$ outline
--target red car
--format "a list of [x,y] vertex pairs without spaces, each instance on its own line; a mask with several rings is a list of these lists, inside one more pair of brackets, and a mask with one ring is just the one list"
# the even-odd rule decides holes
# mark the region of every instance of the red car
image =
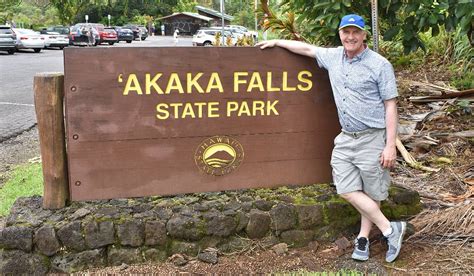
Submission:
[[99,32],[100,34],[100,42],[103,43],[105,42],[109,44],[109,45],[113,45],[114,43],[118,42],[118,37],[117,33],[114,28],[105,27],[103,30],[104,31]]

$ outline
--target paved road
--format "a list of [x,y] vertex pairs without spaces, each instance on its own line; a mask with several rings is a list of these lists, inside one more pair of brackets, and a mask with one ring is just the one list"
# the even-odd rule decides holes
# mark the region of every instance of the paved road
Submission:
[[[33,87],[33,78],[36,73],[43,72],[64,72],[63,59],[62,50],[48,49],[35,54],[32,50],[26,50],[18,52],[13,55],[7,55],[6,52],[0,52],[0,143],[23,132],[31,128],[36,124],[36,120],[34,108]],[[101,47],[149,47],[174,46],[174,41],[172,37],[166,37],[156,36],[147,38],[145,41],[135,41],[130,44],[122,42],[113,46],[98,46]],[[177,46],[192,46],[191,38],[187,37],[183,37],[179,39]]]

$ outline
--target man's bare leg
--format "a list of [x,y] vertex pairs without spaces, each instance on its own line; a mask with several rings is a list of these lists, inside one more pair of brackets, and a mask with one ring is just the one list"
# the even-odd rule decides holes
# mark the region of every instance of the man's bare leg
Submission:
[[[382,233],[386,233],[391,227],[390,222],[383,214],[380,209],[379,203],[373,200],[368,196],[364,193],[360,191],[357,191],[348,193],[340,195],[358,210],[362,217],[361,222],[361,231],[363,226],[365,233],[368,228],[370,233],[369,226],[365,219],[375,224],[379,228]],[[365,225],[362,225],[363,221]]]
[[358,235],[358,237],[363,237],[368,238],[373,224],[368,218],[363,215],[361,215],[361,224],[360,231]]
[[[364,237],[369,238],[370,233],[373,225],[372,221],[365,216],[363,215],[361,215],[361,222],[360,233],[359,231],[358,237]],[[380,209],[380,202],[378,201],[374,201],[378,204],[378,205]]]

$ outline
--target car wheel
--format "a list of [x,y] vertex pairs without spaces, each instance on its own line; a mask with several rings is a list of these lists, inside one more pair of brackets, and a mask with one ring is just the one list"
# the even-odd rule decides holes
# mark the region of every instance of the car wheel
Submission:
[[212,43],[209,41],[205,41],[203,44],[203,46],[207,47],[212,46]]
[[128,40],[125,42],[129,43],[132,43],[132,40]]
[[114,45],[114,42],[110,42],[107,44],[111,45]]
[[60,46],[59,49],[62,50],[66,47],[63,46]]
[[13,55],[14,54],[16,50],[14,49],[10,49],[9,51],[8,49],[8,54],[11,55]]
[[38,53],[42,50],[39,48],[35,48],[34,51],[36,53]]
[[147,38],[141,38],[142,42],[143,41]]

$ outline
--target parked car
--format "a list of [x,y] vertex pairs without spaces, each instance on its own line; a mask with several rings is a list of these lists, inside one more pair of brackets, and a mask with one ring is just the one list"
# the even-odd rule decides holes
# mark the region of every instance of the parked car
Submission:
[[118,38],[118,42],[122,41],[126,41],[127,43],[131,43],[134,39],[133,31],[129,29],[116,26],[114,28],[117,33]]
[[[71,45],[84,46],[96,46],[99,44],[100,40],[100,36],[99,32],[93,24],[89,23],[78,23],[70,28],[69,40]],[[89,37],[88,35],[91,30],[94,38],[89,44]],[[88,45],[91,44],[93,45]]]
[[129,25],[125,25],[121,28],[124,28],[132,30],[134,36],[134,40],[136,39],[140,40],[141,39],[140,30],[138,26],[137,25],[127,24]]
[[45,30],[48,32],[57,32],[62,35],[69,35],[70,31],[70,29],[69,27],[58,25],[60,26],[51,26],[46,28]]
[[0,25],[0,51],[7,51],[9,55],[10,54],[14,54],[16,50],[16,36],[15,34],[9,26],[4,25]]
[[22,49],[33,49],[35,53],[39,53],[45,46],[44,39],[39,33],[34,31],[30,29],[16,28],[12,28],[13,31],[16,35],[16,48],[17,50]]
[[47,32],[40,35],[44,38],[45,48],[48,48],[57,47],[61,49],[62,49],[68,46],[69,44],[69,40],[67,35],[61,35],[60,33],[50,31],[52,32]]
[[[212,29],[200,29],[193,37],[192,42],[193,46],[210,46],[214,45],[215,41],[215,37],[217,33],[222,33],[222,30]],[[237,41],[236,37],[232,36],[232,33],[228,31],[224,31],[224,35],[227,39],[227,37],[231,37],[232,41],[232,45],[236,45]],[[225,40],[224,43],[225,45]]]
[[[224,30],[231,33],[232,37],[236,39],[242,38],[242,37],[246,34],[239,29],[233,29],[228,27],[224,27]],[[217,30],[222,30],[222,27],[210,27],[206,29],[210,29]]]
[[100,38],[100,43],[104,43],[105,42],[109,44],[109,45],[113,45],[114,43],[118,42],[118,38],[117,33],[114,28],[109,27],[105,27],[103,31],[100,34],[101,40]]
[[103,33],[105,30],[105,26],[103,24],[97,23],[90,23],[95,29],[98,32],[99,36],[99,41],[98,39],[97,44],[101,44],[102,43],[102,39]]
[[140,38],[143,42],[148,36],[148,32],[147,28],[143,27],[144,26],[139,26],[140,34]]
[[227,27],[234,31],[238,31],[237,30],[243,33],[248,36],[252,36],[253,37],[255,42],[257,42],[258,38],[258,32],[248,30],[246,27],[238,25],[226,25],[226,27]]

